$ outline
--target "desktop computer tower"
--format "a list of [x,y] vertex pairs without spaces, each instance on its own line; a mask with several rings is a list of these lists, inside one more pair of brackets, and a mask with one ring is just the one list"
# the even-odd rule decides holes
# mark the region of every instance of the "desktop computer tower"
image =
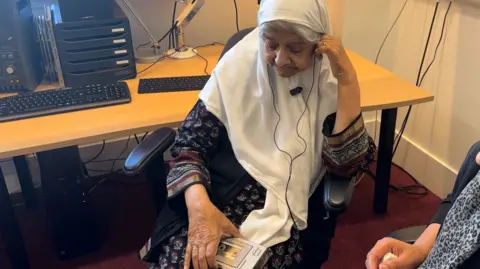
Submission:
[[42,80],[41,59],[39,44],[36,38],[36,32],[33,19],[32,9],[29,0],[5,0],[1,2],[0,17],[0,23],[1,27],[0,36],[0,93],[34,90]]
[[52,240],[54,244],[57,255],[60,260],[66,260],[99,250],[103,243],[100,231],[97,225],[95,216],[90,204],[89,196],[85,187],[84,177],[85,177],[83,164],[79,154],[78,146],[64,148],[37,153],[37,159],[41,169],[41,174],[42,192],[47,215],[50,224]]
[[63,21],[63,12],[61,8],[53,8],[53,28],[62,75],[65,86],[74,86],[87,85],[101,83],[110,83],[122,80],[130,79],[136,77],[136,69],[130,25],[128,19],[116,2],[113,6],[113,15],[109,18],[83,20],[67,22]]

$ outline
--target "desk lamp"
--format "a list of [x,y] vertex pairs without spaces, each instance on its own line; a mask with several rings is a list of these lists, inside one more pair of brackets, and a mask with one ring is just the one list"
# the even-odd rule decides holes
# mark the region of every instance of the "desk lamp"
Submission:
[[136,13],[135,11],[128,0],[123,0],[124,6],[137,22],[143,29],[148,36],[150,40],[151,46],[153,49],[153,55],[141,56],[137,56],[137,52],[135,52],[135,59],[137,63],[152,63],[156,62],[160,59],[161,59],[163,55],[159,52],[160,47],[158,41]]
[[[185,45],[184,40],[184,30],[190,22],[195,16],[204,4],[206,0],[191,0],[182,12],[177,18],[173,30],[174,32],[176,48],[172,49],[167,52],[168,57],[178,59],[185,59],[194,57],[197,55],[195,49],[192,48]],[[176,1],[184,4],[185,0],[176,0]]]

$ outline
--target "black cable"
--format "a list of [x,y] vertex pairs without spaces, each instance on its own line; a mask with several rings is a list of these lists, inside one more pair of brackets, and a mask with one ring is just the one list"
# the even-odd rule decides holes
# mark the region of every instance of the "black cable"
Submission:
[[137,46],[136,49],[137,50],[142,47],[149,45],[153,42],[149,41],[145,43]]
[[[116,162],[124,158],[121,157],[128,148],[131,136],[130,134],[128,137],[124,148],[118,156],[117,158],[113,159],[113,161],[110,171],[92,169],[88,169],[88,171],[103,173],[109,173],[107,174],[117,173],[123,170],[121,169],[114,170]],[[108,179],[106,177],[95,184],[89,189],[88,194],[89,194],[101,184]],[[87,177],[91,178],[90,176]]]
[[442,25],[441,34],[439,40],[435,49],[434,56],[432,60],[429,64],[421,78],[419,82],[419,86],[422,84],[425,77],[429,71],[434,62],[435,62],[439,47],[440,47],[444,34],[447,19],[450,9],[451,9],[452,1],[450,1],[447,9],[445,13]]
[[158,59],[153,63],[141,71],[137,73],[137,76],[145,72],[155,65],[159,62],[163,60],[176,53],[177,52],[172,52],[172,53],[161,57]]
[[208,59],[207,59],[196,52],[196,49],[199,48],[206,47],[214,45],[221,45],[226,46],[223,43],[215,42],[212,43],[195,47],[192,51],[199,57],[203,59],[204,60],[206,64],[205,63],[204,71],[205,75],[210,75],[207,70],[208,68],[209,63]]
[[[417,73],[416,86],[420,86],[420,78],[423,68],[424,63],[428,50],[431,37],[435,23],[437,14],[438,12],[439,2],[436,2],[435,8],[433,13],[432,20],[430,26],[429,31],[422,56],[421,63],[420,61],[419,69]],[[392,156],[392,159],[395,154],[402,137],[408,121],[412,108],[411,104],[408,108],[408,109],[399,132],[394,141],[395,144]]]
[[165,33],[163,37],[158,40],[158,43],[160,43],[174,30],[175,26],[172,26],[167,32],[168,33]]
[[141,144],[140,143],[140,141],[136,134],[134,134],[134,137],[136,141],[137,145]]
[[[117,161],[126,160],[126,158],[117,158],[113,159],[106,159],[93,161],[90,163],[98,163],[111,162],[116,160]],[[90,168],[89,170],[91,170]]]
[[207,70],[208,68],[209,63],[208,59],[207,59],[196,52],[195,49],[199,47],[197,47],[192,50],[196,55],[204,60],[206,64],[205,63],[204,71],[205,75],[210,75]]
[[[169,37],[169,49],[174,48],[176,48],[176,42],[174,32],[175,31],[171,31]],[[172,22],[171,27],[174,28],[175,26],[175,19],[177,6],[177,2],[175,0],[174,2],[172,18]]]
[[84,162],[84,164],[87,164],[96,160],[103,152],[105,148],[106,142],[107,141],[103,140],[102,145],[100,151],[94,156],[96,157],[94,157],[88,161]]
[[410,0],[405,0],[405,1],[395,20],[394,21],[386,35],[377,53],[375,60],[375,64],[377,64],[381,53],[386,42],[392,31],[396,25],[399,19],[403,13],[407,4],[409,1]]
[[[173,54],[172,52],[172,54],[160,57],[153,63],[147,67],[143,70],[139,72],[137,72],[137,76],[144,72],[148,70],[162,60],[168,57]],[[158,40],[158,43],[161,43],[173,30],[175,26],[171,28],[170,28],[167,33],[166,32],[163,37]]]
[[[423,75],[421,75],[423,68],[424,61],[428,50],[428,46],[431,38],[431,33],[432,33],[435,20],[438,10],[439,2],[436,3],[435,9],[426,44],[417,76],[416,86],[421,86],[426,75],[429,71],[434,62],[435,62],[437,53],[443,39],[446,23],[450,9],[451,9],[452,1],[450,1],[447,9],[444,15],[441,32],[441,35],[436,46],[434,56]],[[407,112],[396,140],[396,145],[395,145],[392,157],[392,159],[396,152],[406,127],[411,112],[412,106],[409,107]]]
[[[410,173],[400,166],[395,163],[392,162],[392,165],[400,170],[408,176],[415,184],[411,185],[401,186],[395,186],[391,184],[390,183],[389,188],[395,191],[403,192],[414,196],[424,196],[428,194],[428,189],[424,186],[419,183]],[[371,170],[362,168],[361,171],[362,172],[368,175],[374,180],[376,180],[376,176]]]
[[[410,0],[405,0],[405,1],[396,18],[389,29],[378,50],[375,60],[375,64],[378,64],[379,58],[386,42],[388,39],[391,33],[395,27],[404,11],[409,1]],[[377,130],[377,125],[375,125],[375,138],[376,140]],[[377,122],[378,111],[376,111],[375,119]]]
[[143,136],[141,140],[142,141],[144,141],[149,133],[150,132],[146,132]]
[[[301,120],[308,109],[308,103],[315,83],[315,79],[313,79],[310,91],[309,92],[307,98],[305,102],[305,108],[299,118],[297,122],[296,129],[297,137],[303,141],[304,147],[301,153],[300,153],[294,157],[286,151],[281,149],[278,145],[276,138],[276,134],[281,118],[280,114],[276,106],[275,99],[275,93],[270,77],[270,70],[267,66],[267,72],[269,83],[273,98],[272,97],[273,105],[274,109],[278,117],[278,119],[274,129],[273,137],[274,143],[277,149],[281,152],[288,156],[290,160],[289,169],[289,173],[286,186],[285,193],[285,201],[289,211],[290,216],[293,222],[293,226],[298,230],[298,227],[294,218],[290,205],[288,201],[288,188],[290,183],[293,170],[293,164],[295,160],[301,156],[306,152],[308,147],[305,139],[300,135],[299,130],[299,125]],[[315,77],[316,65],[316,61],[314,58],[313,71],[313,77]]]
[[236,27],[238,33],[240,31],[239,22],[239,15],[238,8],[236,0],[233,0],[234,5],[235,9],[236,23]]
[[[414,184],[409,186],[404,186],[398,187],[390,184],[390,188],[397,191],[402,191],[414,195],[424,195],[428,192],[427,188],[422,185],[409,173],[403,168],[392,162],[392,164],[403,172],[407,174],[414,182]],[[439,2],[437,2],[434,10],[427,39],[418,72],[417,77],[416,85],[420,86],[423,81],[423,77],[421,80],[420,78],[431,38],[432,33],[438,11]],[[375,63],[377,64],[385,43],[404,11],[407,4],[409,0],[406,0],[403,5],[400,11],[386,35],[378,51],[376,56]],[[394,149],[392,155],[392,159],[395,154],[400,142],[402,137],[411,112],[412,106],[409,106],[407,113],[403,121],[399,132],[395,139],[394,143],[395,143]],[[442,34],[438,44],[440,44],[443,34],[446,18],[451,5],[451,1],[445,15],[445,18],[442,29]],[[375,175],[371,171],[367,169],[363,169],[361,170],[375,179]],[[413,192],[419,189],[423,190],[420,192]],[[430,66],[435,59],[435,56],[433,60]],[[428,72],[428,68],[426,72]]]
[[128,148],[131,136],[132,135],[129,135],[126,142],[125,147],[118,156],[119,157],[115,158],[112,164],[112,166],[110,172],[111,174],[114,171],[115,165],[117,161],[121,158],[124,153]]

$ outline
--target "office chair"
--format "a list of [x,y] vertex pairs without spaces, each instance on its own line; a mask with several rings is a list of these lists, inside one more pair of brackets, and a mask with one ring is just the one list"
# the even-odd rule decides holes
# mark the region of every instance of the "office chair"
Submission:
[[[125,162],[124,171],[127,175],[136,175],[145,172],[145,176],[151,185],[152,189],[152,196],[154,201],[157,214],[161,211],[166,201],[167,196],[166,191],[166,182],[167,166],[164,161],[164,154],[170,147],[173,143],[175,138],[175,131],[170,128],[160,128],[151,134],[134,149],[129,155]],[[329,213],[341,213],[345,210],[350,201],[354,187],[354,178],[342,178],[332,175],[327,175],[324,180],[324,204]],[[255,28],[249,28],[240,31],[235,34],[229,39],[222,52],[220,58],[230,49]],[[225,156],[234,158],[233,152],[229,141],[222,141],[220,149],[221,153],[219,158],[225,158]]]
[[387,236],[410,244],[414,244],[427,227],[427,225],[419,225],[421,226],[416,226],[404,228],[393,232]]

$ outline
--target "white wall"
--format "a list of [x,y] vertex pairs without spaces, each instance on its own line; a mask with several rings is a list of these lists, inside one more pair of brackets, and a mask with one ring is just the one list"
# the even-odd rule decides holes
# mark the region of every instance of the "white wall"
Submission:
[[[480,95],[478,88],[480,81],[479,71],[480,67],[480,8],[465,4],[461,1],[454,1],[447,23],[446,33],[435,63],[424,82],[423,87],[436,96],[434,102],[414,107],[413,112],[405,133],[407,140],[401,144],[403,146],[395,160],[437,193],[443,194],[449,190],[453,181],[454,174],[461,164],[470,145],[480,138],[480,121],[477,119]],[[380,64],[400,76],[414,83],[433,11],[435,0],[410,0],[397,26],[386,44],[380,59]],[[347,47],[373,61],[381,42],[400,9],[404,1],[392,0],[347,0],[344,28],[344,41]],[[427,64],[432,59],[434,48],[440,35],[441,24],[448,2],[442,1],[427,60]],[[403,118],[405,110],[401,110],[397,122],[398,128]]]

